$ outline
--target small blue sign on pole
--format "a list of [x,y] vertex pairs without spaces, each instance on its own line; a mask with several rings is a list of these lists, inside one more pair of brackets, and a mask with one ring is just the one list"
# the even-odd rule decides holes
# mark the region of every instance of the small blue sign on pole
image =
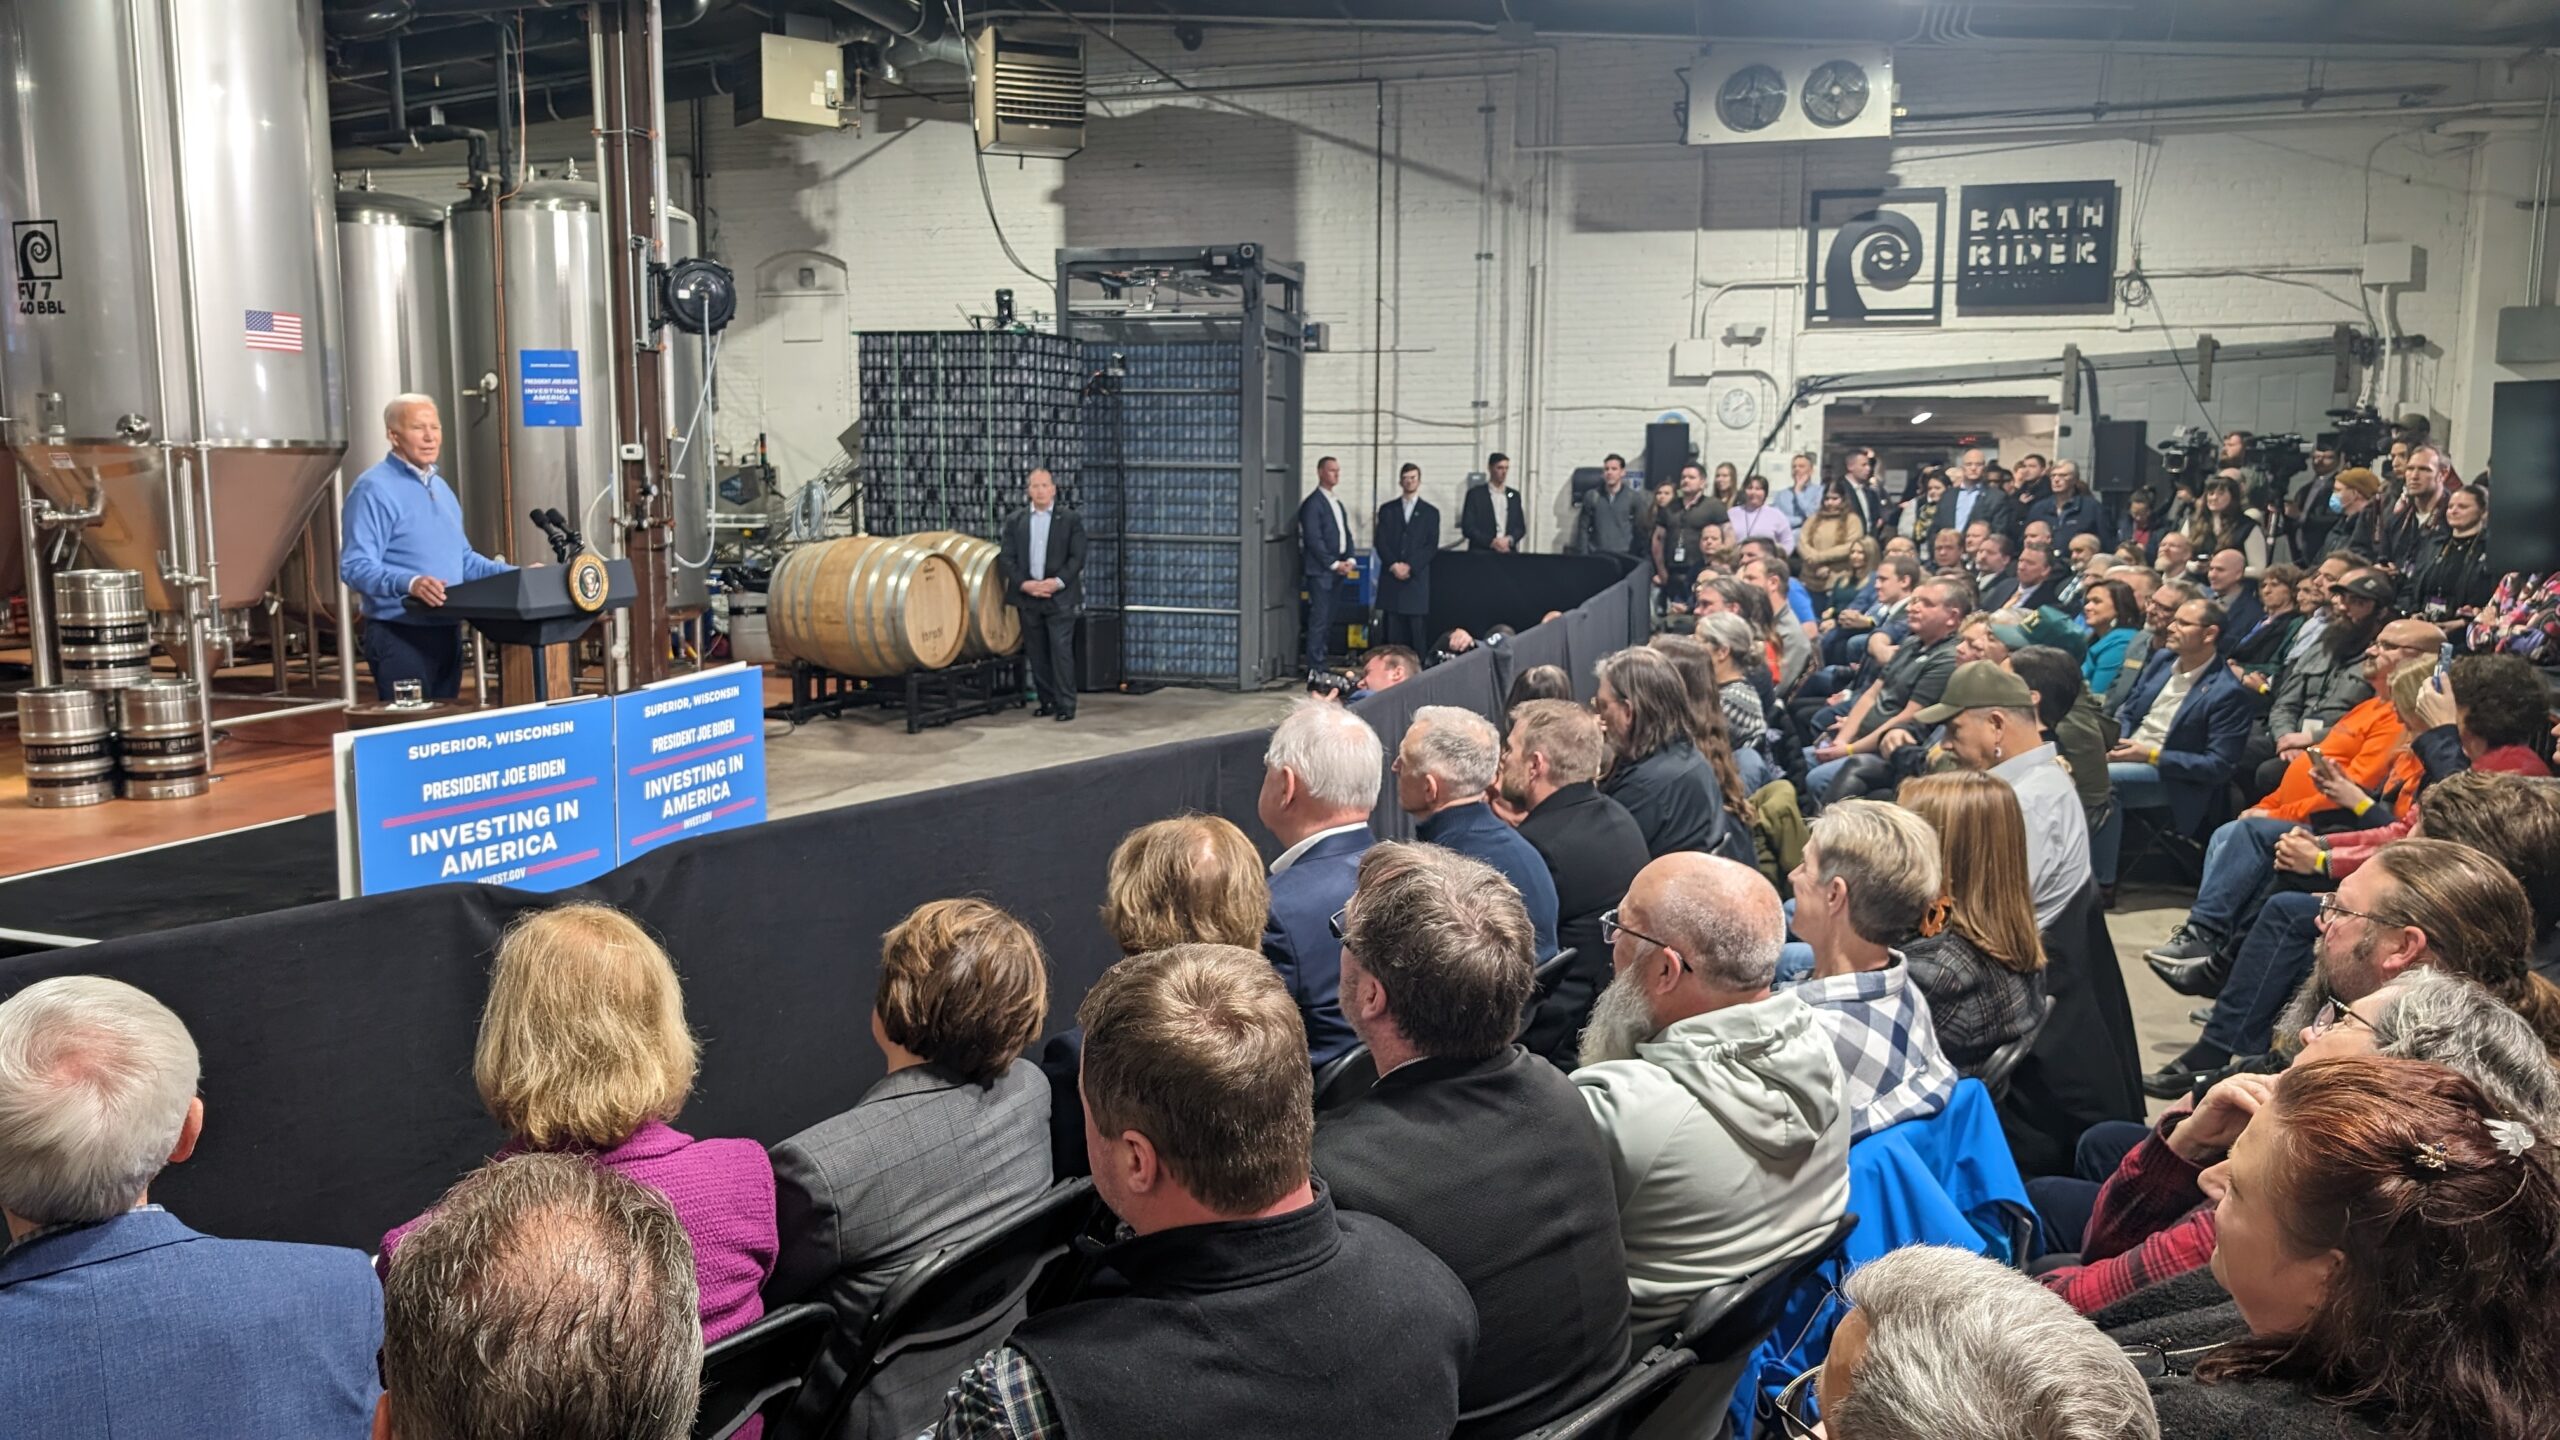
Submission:
[[625,863],[678,838],[756,824],[766,818],[762,668],[732,666],[647,687],[615,698],[620,860]]
[[529,427],[577,427],[582,424],[579,355],[575,349],[524,349],[519,351],[519,406],[521,423]]
[[353,770],[355,892],[373,894],[447,882],[502,884],[532,890],[556,890],[602,875],[617,863],[613,702],[599,698],[516,708],[341,737]]

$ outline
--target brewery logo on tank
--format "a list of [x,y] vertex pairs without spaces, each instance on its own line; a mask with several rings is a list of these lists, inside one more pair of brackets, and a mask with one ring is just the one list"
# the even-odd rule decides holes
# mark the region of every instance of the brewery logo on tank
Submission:
[[1942,290],[1946,267],[1943,255],[1946,192],[1941,188],[1814,192],[1810,198],[1807,253],[1806,321],[1813,326],[1938,325],[1942,318]]
[[67,313],[62,296],[56,290],[64,275],[57,221],[50,220],[14,221],[13,232],[17,310],[22,315],[59,315]]
[[602,608],[610,593],[609,577],[605,562],[592,551],[585,551],[567,562],[567,585],[570,598],[577,607],[589,613],[597,612]]
[[2113,308],[2118,186],[2112,181],[1965,186],[1961,194],[1957,299],[1961,313],[2107,313]]

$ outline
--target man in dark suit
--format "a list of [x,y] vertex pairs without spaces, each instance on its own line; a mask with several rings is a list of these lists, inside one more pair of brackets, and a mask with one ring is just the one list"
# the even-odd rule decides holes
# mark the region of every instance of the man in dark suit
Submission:
[[1402,740],[1393,766],[1399,807],[1416,822],[1415,838],[1490,864],[1518,890],[1536,935],[1535,961],[1542,962],[1556,952],[1557,901],[1552,877],[1543,858],[1487,801],[1501,762],[1502,736],[1486,718],[1460,707],[1427,705],[1416,710]]
[[2020,580],[2013,563],[2014,543],[1995,527],[1982,538],[1978,552],[1972,557],[1977,606],[1984,611],[2000,609],[2020,589]]
[[2265,616],[2264,606],[2248,573],[2246,555],[2238,549],[2224,549],[2208,557],[2206,572],[2207,598],[2213,600],[2224,612],[2220,651],[2225,659]]
[[2030,611],[2061,603],[2061,596],[2069,577],[2057,572],[2053,553],[2049,548],[2030,546],[2020,552],[2015,568],[2015,588],[2007,607]]
[[1000,564],[1008,601],[1019,610],[1026,657],[1040,700],[1038,712],[1064,722],[1075,718],[1077,695],[1074,656],[1074,629],[1081,602],[1080,581],[1086,560],[1087,537],[1079,515],[1056,504],[1056,484],[1047,469],[1034,469],[1026,482],[1028,505],[1008,518],[1001,533]]
[[1471,550],[1518,554],[1526,540],[1525,508],[1517,492],[1508,487],[1509,457],[1497,452],[1488,457],[1486,485],[1469,489],[1462,506],[1461,529]]
[[2100,886],[2113,886],[2127,810],[2165,810],[2167,824],[2178,833],[2202,837],[2228,816],[2221,813],[2224,793],[2238,768],[2255,716],[2254,699],[2216,655],[2224,614],[2211,600],[2194,599],[2181,602],[2118,715],[2123,740],[2109,753],[2109,773],[2118,803],[2092,840],[2093,868]]
[[2023,522],[2015,500],[1996,486],[1985,482],[1988,469],[1985,453],[1977,449],[1964,452],[1958,469],[1950,475],[1956,486],[1943,497],[1935,513],[1935,521],[1929,537],[1923,537],[1924,544],[1940,530],[1954,530],[1961,534],[1975,521],[1987,522],[1993,532],[2015,537]]
[[1570,1080],[1511,1041],[1531,980],[1532,926],[1512,886],[1491,866],[1428,844],[1382,844],[1367,852],[1344,918],[1343,1006],[1383,1077],[1362,1098],[1318,1116],[1314,1165],[1342,1209],[1382,1217],[1419,1241],[1455,1273],[1476,1302],[1479,1341],[1461,1377],[1455,1440],[1492,1440],[1529,1433],[1607,1389],[1627,1359],[1629,1293],[1609,1154]]
[[1307,496],[1298,513],[1302,579],[1308,598],[1304,652],[1306,666],[1312,671],[1324,668],[1337,590],[1357,578],[1347,514],[1335,493],[1340,477],[1339,461],[1328,455],[1317,462],[1318,489]]
[[1534,1052],[1571,1067],[1576,1040],[1593,1004],[1611,976],[1610,946],[1602,939],[1600,915],[1616,906],[1651,856],[1640,826],[1620,803],[1597,788],[1595,778],[1608,763],[1609,745],[1600,721],[1585,708],[1565,701],[1541,701],[1516,705],[1495,785],[1506,805],[1523,813],[1517,829],[1545,861],[1557,895],[1557,943],[1576,952],[1565,973],[1556,979],[1521,1039]]
[[1419,465],[1406,463],[1399,472],[1399,497],[1380,506],[1373,529],[1374,551],[1379,568],[1378,603],[1384,615],[1386,641],[1423,652],[1429,643],[1430,569],[1439,544],[1440,519],[1435,506],[1420,498],[1421,473]]
[[187,1161],[204,1131],[197,1048],[179,1018],[145,992],[99,976],[65,976],[35,982],[0,1004],[0,1094],[0,1201],[11,1245],[0,1258],[0,1330],[7,1356],[0,1368],[0,1433],[127,1440],[169,1436],[302,1436],[352,1440],[367,1435],[379,1390],[372,1362],[383,1338],[381,1292],[364,1257],[351,1249],[210,1238],[149,1201],[160,1164]]
[[1351,1050],[1357,1042],[1338,1005],[1340,936],[1332,921],[1354,889],[1359,858],[1375,840],[1367,823],[1376,803],[1384,766],[1383,744],[1365,720],[1335,704],[1313,699],[1300,702],[1276,729],[1265,753],[1265,775],[1256,806],[1263,825],[1287,847],[1271,866],[1269,916],[1261,947],[1300,1008],[1313,1064],[1319,1067]]

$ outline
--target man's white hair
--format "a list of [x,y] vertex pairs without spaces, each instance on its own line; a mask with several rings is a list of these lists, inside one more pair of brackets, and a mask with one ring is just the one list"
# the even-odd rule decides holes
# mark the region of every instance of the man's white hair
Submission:
[[1313,799],[1337,810],[1369,810],[1375,806],[1382,782],[1384,758],[1382,741],[1364,719],[1338,706],[1311,699],[1298,702],[1275,730],[1265,754],[1265,769],[1289,771]]
[[1864,1316],[1868,1338],[1826,1427],[1835,1440],[2156,1440],[2161,1432],[2146,1384],[2120,1347],[2056,1295],[2016,1270],[1952,1246],[1912,1246],[1889,1252],[1854,1271],[1842,1291]]
[[132,985],[97,976],[67,976],[36,982],[0,1004],[0,1208],[37,1225],[94,1223],[131,1209],[175,1148],[199,1079],[199,1052],[182,1022],[167,1007]]
[[423,405],[433,408],[437,405],[432,396],[416,392],[405,392],[396,396],[386,404],[383,413],[383,421],[386,432],[399,429],[406,413],[412,406]]
[[1408,732],[1411,756],[1407,767],[1437,778],[1459,797],[1481,795],[1492,785],[1500,763],[1501,739],[1491,722],[1469,710],[1451,706],[1425,706],[1418,709]]

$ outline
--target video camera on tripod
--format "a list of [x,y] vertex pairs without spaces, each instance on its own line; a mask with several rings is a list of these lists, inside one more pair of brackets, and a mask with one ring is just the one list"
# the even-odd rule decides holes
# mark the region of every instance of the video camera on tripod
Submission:
[[2387,452],[2395,437],[2395,427],[2370,405],[2328,410],[2326,415],[2337,424],[2332,436],[2343,465],[2349,467],[2370,467],[2374,460]]
[[2215,438],[2199,427],[2187,426],[2180,428],[2153,446],[2160,456],[2163,470],[2173,485],[2185,482],[2199,488],[2216,471],[2219,448]]

